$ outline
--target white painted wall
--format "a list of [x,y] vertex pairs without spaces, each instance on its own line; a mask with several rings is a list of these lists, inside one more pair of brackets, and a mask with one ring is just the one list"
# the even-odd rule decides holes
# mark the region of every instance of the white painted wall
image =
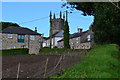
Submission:
[[47,46],[46,42],[43,42],[43,47],[46,47]]
[[56,42],[60,40],[64,37],[55,37],[55,46],[58,46],[58,42]]
[[[53,39],[52,37],[52,48],[56,46],[58,46],[58,42],[56,42],[60,40],[64,37],[54,37]],[[46,40],[46,42],[43,42],[43,47],[49,47],[50,43],[50,39]],[[53,44],[54,42],[53,41],[55,41],[55,44]]]

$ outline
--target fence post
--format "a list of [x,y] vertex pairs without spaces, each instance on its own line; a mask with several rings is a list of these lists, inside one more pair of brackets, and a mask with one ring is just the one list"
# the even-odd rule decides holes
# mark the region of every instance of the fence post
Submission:
[[17,76],[17,80],[18,80],[19,76],[20,66],[20,62],[18,65]]
[[58,73],[59,76],[63,74],[63,60],[65,59],[65,55],[64,54],[61,58],[61,63],[59,63],[60,67],[60,69]]
[[46,77],[47,66],[48,62],[48,58],[47,58],[45,66],[44,78]]

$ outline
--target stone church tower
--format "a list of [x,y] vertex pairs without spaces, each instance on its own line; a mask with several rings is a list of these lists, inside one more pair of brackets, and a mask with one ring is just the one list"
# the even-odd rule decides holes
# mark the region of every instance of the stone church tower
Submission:
[[63,30],[64,26],[64,21],[65,15],[63,13],[63,19],[62,16],[62,12],[60,10],[60,17],[58,18],[57,19],[55,13],[53,16],[51,12],[50,13],[50,35],[53,35],[54,33],[59,32],[62,30]]

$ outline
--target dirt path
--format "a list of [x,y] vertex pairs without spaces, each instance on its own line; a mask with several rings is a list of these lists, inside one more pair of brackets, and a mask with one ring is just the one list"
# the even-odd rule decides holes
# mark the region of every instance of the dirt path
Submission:
[[[68,67],[74,64],[78,61],[83,58],[83,54],[82,56],[78,56],[64,55],[60,56],[62,55],[18,55],[14,56],[2,56],[2,77],[5,78],[15,78],[17,77],[18,67],[19,62],[20,64],[20,69],[19,67],[20,71],[18,77],[21,78],[43,78],[44,76],[46,77],[51,76],[56,74],[60,74],[60,71],[67,67]],[[48,57],[48,60],[47,67],[44,65],[46,65],[46,61]],[[45,72],[45,66],[46,68],[46,75]]]

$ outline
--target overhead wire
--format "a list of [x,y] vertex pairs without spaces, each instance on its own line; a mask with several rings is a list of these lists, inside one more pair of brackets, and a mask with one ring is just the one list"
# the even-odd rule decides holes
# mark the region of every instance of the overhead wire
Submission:
[[[36,21],[42,20],[50,17],[48,16],[40,18],[37,19],[34,19],[32,20],[19,23],[19,24],[23,24]],[[56,13],[57,16],[59,13]],[[63,11],[63,13],[65,12],[67,11]],[[70,12],[69,11],[69,13],[70,13]]]
[[[34,19],[32,20],[19,23],[19,24],[23,24],[36,21],[42,20],[50,17],[48,16],[40,18],[37,19]],[[58,15],[60,13],[55,14]]]
[[47,17],[44,17],[36,19],[29,21],[23,22],[18,24],[23,24],[36,21],[45,19],[49,17],[50,16],[45,16]]

